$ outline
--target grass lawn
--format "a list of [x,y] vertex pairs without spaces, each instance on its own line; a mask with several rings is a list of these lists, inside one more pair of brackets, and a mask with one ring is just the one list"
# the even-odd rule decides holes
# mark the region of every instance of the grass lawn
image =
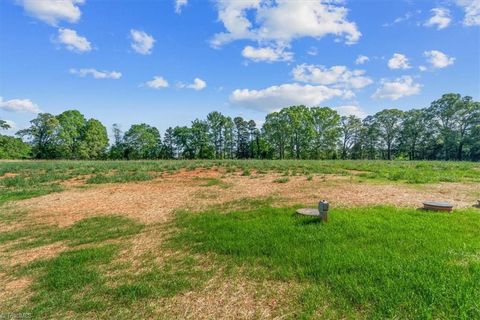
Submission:
[[333,313],[341,317],[440,319],[480,319],[480,214],[473,210],[467,210],[450,215],[389,207],[379,207],[331,210],[329,223],[323,224],[314,218],[296,216],[291,208],[278,209],[265,207],[247,212],[235,212],[224,214],[210,212],[199,215],[181,214],[177,221],[181,231],[171,240],[176,248],[187,248],[196,253],[213,253],[221,262],[231,266],[244,267],[247,276],[259,280],[263,278],[299,282],[306,288],[298,298],[302,300],[302,306],[298,312],[302,317],[314,315],[317,308],[327,301]]
[[[317,176],[331,173],[351,177],[344,183],[366,185],[366,180],[388,184],[435,183],[443,181],[471,184],[480,180],[479,163],[332,161],[231,161],[45,162],[0,162],[0,286],[0,313],[25,314],[34,319],[128,319],[221,318],[226,309],[230,318],[351,319],[480,319],[480,211],[476,208],[455,210],[453,214],[429,212],[391,206],[342,207],[333,202],[328,223],[295,214],[295,206],[267,198],[242,199],[210,206],[202,211],[177,211],[165,221],[140,221],[117,212],[106,212],[99,216],[85,215],[64,226],[50,223],[35,215],[11,200],[19,200],[56,192],[52,201],[59,201],[65,188],[75,189],[71,196],[104,183],[119,184],[147,180],[182,169],[225,167],[226,172],[237,172],[234,177],[248,182],[265,172],[277,172],[269,187],[287,187],[301,178],[302,184],[323,183]],[[222,179],[223,171],[214,176],[191,177],[199,196],[217,192],[220,197],[235,188],[233,180]],[[73,179],[82,179],[82,185],[67,186],[63,184]],[[158,178],[149,187],[165,182]]]

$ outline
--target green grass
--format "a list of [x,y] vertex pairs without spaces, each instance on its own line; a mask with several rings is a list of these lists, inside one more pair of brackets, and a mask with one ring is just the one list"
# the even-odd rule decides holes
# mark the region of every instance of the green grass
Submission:
[[[272,280],[278,283],[293,283],[297,289],[287,292],[288,298],[280,310],[287,310],[290,318],[302,319],[317,318],[407,319],[475,319],[480,317],[480,236],[480,214],[477,209],[457,210],[452,214],[427,212],[410,209],[397,209],[392,207],[332,208],[327,225],[316,219],[294,215],[295,208],[272,208],[268,201],[252,201],[248,207],[256,209],[221,213],[217,209],[199,214],[178,213],[171,225],[144,226],[121,216],[103,216],[87,218],[65,228],[38,226],[0,234],[0,245],[11,245],[10,250],[33,248],[60,241],[68,246],[67,250],[50,259],[34,261],[25,266],[1,270],[16,277],[27,276],[33,279],[27,303],[10,306],[6,311],[30,313],[34,319],[66,318],[121,319],[159,318],[156,310],[147,307],[168,302],[170,298],[190,290],[199,291],[213,275],[223,274],[221,282],[240,277],[258,284]],[[122,256],[128,260],[118,260],[119,254],[129,247],[131,236],[156,230],[162,228],[170,238],[139,257]]]
[[40,269],[40,275],[33,287],[35,293],[31,300],[32,307],[26,308],[25,312],[29,312],[36,317],[47,317],[52,315],[61,310],[69,310],[78,313],[82,313],[94,310],[101,311],[105,309],[106,305],[101,296],[99,295],[105,284],[105,278],[100,272],[100,266],[109,263],[118,249],[118,247],[111,245],[86,248],[64,252],[51,260],[35,262],[28,267],[31,269]]
[[34,279],[31,289],[32,294],[27,303],[7,307],[7,311],[15,313],[24,313],[35,319],[67,318],[124,319],[141,318],[136,307],[131,305],[137,303],[141,304],[150,299],[157,299],[171,296],[198,286],[210,275],[207,271],[197,268],[198,262],[192,257],[173,253],[168,255],[162,264],[154,262],[163,252],[155,252],[146,257],[141,257],[141,264],[139,268],[131,268],[131,257],[126,263],[117,260],[120,250],[129,247],[129,237],[146,231],[143,226],[129,219],[117,216],[99,216],[82,220],[69,227],[57,228],[42,226],[9,232],[0,234],[0,243],[13,245],[9,250],[15,250],[37,247],[61,241],[71,248],[50,259],[35,261],[23,266],[16,266],[7,271],[14,277],[28,276]]
[[275,183],[286,183],[290,181],[291,180],[287,177],[281,177],[283,178],[278,178],[272,181]]
[[171,243],[174,248],[190,248],[191,252],[205,254],[214,253],[221,262],[228,266],[246,268],[248,276],[259,281],[266,279],[300,282],[306,288],[301,295],[299,317],[310,317],[325,299],[340,317],[384,318],[415,319],[469,319],[480,318],[480,214],[474,210],[457,211],[452,215],[386,207],[347,209],[332,209],[328,224],[319,223],[317,219],[296,216],[292,208],[278,209],[264,207],[250,212],[234,212],[227,214],[212,212],[196,215],[181,214],[178,219],[179,233],[175,235]]
[[52,227],[48,227],[41,225],[13,231],[0,233],[0,244],[14,241],[18,241],[9,250],[17,250],[38,247],[57,242],[62,241],[71,246],[93,243],[99,243],[106,240],[119,238],[135,234],[141,231],[143,226],[127,218],[120,216],[100,216],[83,219],[70,226],[65,228]]

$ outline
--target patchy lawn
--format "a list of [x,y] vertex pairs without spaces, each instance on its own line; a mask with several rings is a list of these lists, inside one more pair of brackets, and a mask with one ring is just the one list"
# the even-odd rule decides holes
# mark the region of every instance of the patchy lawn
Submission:
[[[480,318],[480,281],[480,210],[471,207],[480,196],[480,172],[475,163],[377,162],[377,169],[373,162],[245,161],[38,162],[0,162],[0,288],[0,311],[14,314],[22,313],[35,319],[112,319],[259,319],[415,318],[464,319]],[[318,199],[328,199],[332,205],[328,225],[293,213],[298,206],[315,206]],[[415,209],[426,199],[449,201],[455,204],[454,214],[423,212]],[[448,180],[437,176],[426,178],[435,168],[444,171]],[[409,177],[417,173],[421,179],[414,184]]]

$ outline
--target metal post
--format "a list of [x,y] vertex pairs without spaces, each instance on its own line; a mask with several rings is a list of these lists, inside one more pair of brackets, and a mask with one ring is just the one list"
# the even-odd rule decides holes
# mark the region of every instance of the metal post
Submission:
[[318,206],[319,216],[323,222],[328,222],[328,217],[329,203],[325,200],[323,200],[319,202]]

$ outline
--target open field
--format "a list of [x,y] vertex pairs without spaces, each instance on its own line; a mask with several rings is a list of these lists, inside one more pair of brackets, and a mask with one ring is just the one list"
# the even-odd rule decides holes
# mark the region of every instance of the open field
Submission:
[[[35,319],[164,319],[180,318],[193,319],[343,319],[400,318],[469,319],[480,318],[480,209],[473,206],[480,197],[480,164],[464,162],[302,161],[236,161],[133,161],[129,162],[33,161],[0,162],[0,288],[0,314],[24,314]],[[323,197],[332,205],[329,224],[319,223],[316,219],[295,216],[295,208],[314,205]],[[423,200],[451,201],[456,207],[453,214],[426,212],[417,209]]]

